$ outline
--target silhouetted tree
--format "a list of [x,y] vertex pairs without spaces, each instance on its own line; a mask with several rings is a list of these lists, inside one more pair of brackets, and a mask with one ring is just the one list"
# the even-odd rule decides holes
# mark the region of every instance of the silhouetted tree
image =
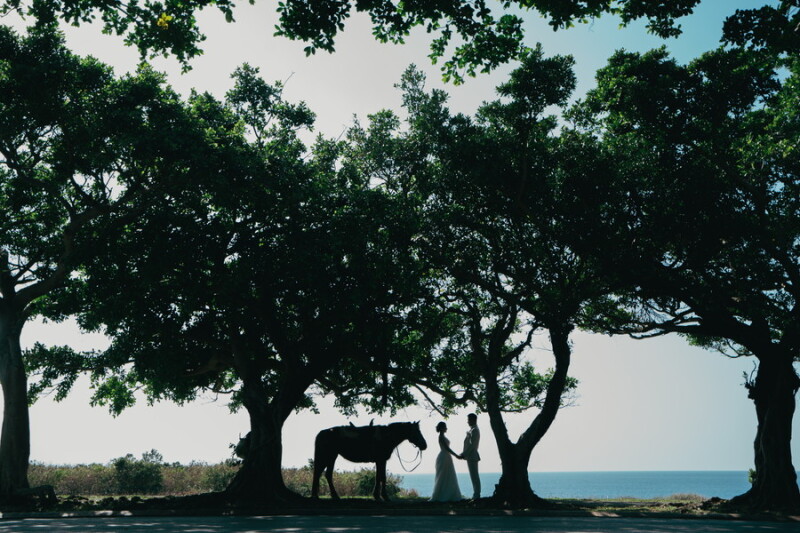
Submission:
[[618,287],[622,313],[609,315],[596,326],[605,331],[626,332],[644,336],[677,331],[697,343],[735,356],[753,355],[759,362],[757,377],[746,383],[749,396],[755,403],[758,426],[755,442],[755,479],[752,489],[734,501],[760,508],[798,507],[800,500],[790,446],[795,400],[800,381],[793,365],[800,353],[800,322],[797,315],[800,274],[797,241],[799,228],[797,126],[798,79],[796,62],[792,61],[785,79],[777,76],[778,63],[772,54],[734,49],[712,51],[684,66],[675,63],[662,48],[645,54],[618,52],[598,74],[598,86],[573,117],[602,142],[606,157],[597,174],[575,174],[569,194],[583,207],[571,242],[603,265]]
[[[292,411],[313,405],[310,394],[315,383],[324,390],[355,389],[362,392],[376,385],[372,369],[384,367],[404,314],[417,298],[415,261],[402,249],[411,234],[402,215],[387,195],[357,174],[346,175],[336,169],[340,145],[320,139],[308,154],[296,132],[312,123],[313,116],[304,106],[284,102],[280,86],[265,83],[254,68],[242,67],[234,74],[235,86],[222,103],[207,95],[193,95],[186,110],[210,142],[199,151],[207,165],[174,189],[161,189],[161,198],[142,207],[137,216],[106,227],[121,237],[86,267],[87,289],[82,321],[87,327],[102,328],[113,338],[104,360],[117,368],[100,386],[100,400],[119,410],[133,401],[132,390],[143,384],[151,399],[189,400],[202,389],[233,392],[233,404],[243,406],[249,414],[251,430],[243,465],[225,493],[231,499],[265,502],[297,497],[287,489],[281,476],[282,427]],[[379,387],[377,394],[393,398],[403,396]]]
[[3,390],[4,412],[0,454],[0,496],[7,497],[28,486],[27,473],[30,446],[26,364],[20,344],[20,334],[26,322],[36,316],[63,318],[68,300],[67,289],[80,283],[80,266],[98,242],[90,226],[113,212],[121,212],[132,198],[144,194],[153,183],[169,178],[175,168],[161,161],[170,148],[160,143],[172,135],[172,101],[161,89],[161,77],[146,69],[132,76],[116,80],[109,68],[93,60],[77,58],[64,48],[60,35],[50,28],[40,28],[23,37],[4,27],[0,28],[0,276],[0,384]]
[[[447,95],[441,91],[425,92],[423,75],[411,67],[401,81],[408,118],[408,131],[399,132],[399,121],[391,114],[376,115],[368,129],[361,132],[365,163],[381,179],[403,190],[418,201],[419,233],[414,239],[420,257],[438,274],[430,296],[439,306],[428,307],[428,322],[442,328],[437,332],[447,337],[431,352],[389,370],[434,394],[444,412],[472,402],[488,412],[504,469],[494,497],[518,506],[536,501],[527,474],[531,452],[552,424],[565,393],[576,385],[568,376],[570,356],[569,335],[590,303],[602,297],[606,288],[590,266],[563,244],[560,233],[569,229],[558,217],[556,186],[560,173],[559,158],[578,155],[552,134],[557,121],[543,113],[550,105],[564,105],[574,85],[570,57],[545,58],[539,48],[527,51],[521,65],[498,90],[503,99],[483,105],[475,119],[450,113],[446,106]],[[522,357],[537,329],[549,333],[556,369],[542,376]],[[509,437],[502,413],[540,407],[540,411],[516,442]]]

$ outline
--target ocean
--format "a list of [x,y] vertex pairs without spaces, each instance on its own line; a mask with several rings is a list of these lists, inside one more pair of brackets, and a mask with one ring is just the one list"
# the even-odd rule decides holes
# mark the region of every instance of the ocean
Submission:
[[[630,497],[639,498],[649,498],[666,497],[675,494],[697,494],[708,498],[715,497],[727,499],[745,492],[749,489],[748,473],[744,471],[621,471],[617,472],[536,472],[528,474],[535,493],[544,498],[562,498],[597,499]],[[421,497],[431,496],[434,482],[434,474],[401,473],[403,489],[415,489]],[[490,496],[500,477],[500,473],[481,473],[482,497]],[[458,473],[458,480],[462,493],[466,498],[471,496],[472,486],[467,473]]]

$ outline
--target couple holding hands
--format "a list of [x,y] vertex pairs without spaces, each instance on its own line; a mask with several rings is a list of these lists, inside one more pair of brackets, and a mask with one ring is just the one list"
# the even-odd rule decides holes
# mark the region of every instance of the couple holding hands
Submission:
[[439,422],[436,427],[440,449],[440,453],[437,457],[435,467],[435,479],[431,501],[447,502],[454,501],[459,501],[463,499],[459,486],[452,457],[466,460],[468,467],[473,488],[473,499],[479,499],[481,489],[478,468],[480,457],[478,453],[478,447],[480,439],[480,433],[477,426],[477,415],[472,413],[467,416],[469,428],[464,441],[463,453],[459,454],[455,453],[450,447],[450,442],[445,435],[447,428],[446,422]]

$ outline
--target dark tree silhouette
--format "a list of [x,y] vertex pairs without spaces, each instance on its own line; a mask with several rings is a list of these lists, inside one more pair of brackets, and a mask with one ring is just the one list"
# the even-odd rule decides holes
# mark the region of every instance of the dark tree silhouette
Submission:
[[19,342],[23,325],[35,315],[61,319],[72,301],[67,290],[80,285],[79,268],[99,242],[90,227],[114,212],[121,212],[133,198],[141,195],[155,182],[166,179],[174,169],[161,162],[168,149],[158,144],[175,133],[169,125],[173,117],[169,99],[161,90],[161,77],[146,69],[123,79],[115,79],[109,68],[93,60],[78,58],[65,50],[60,35],[50,28],[41,28],[23,37],[4,27],[0,29],[0,271],[0,384],[3,390],[4,413],[0,452],[0,496],[6,497],[28,487],[27,474],[30,445],[28,414],[27,364]]
[[596,325],[602,330],[642,335],[681,332],[697,343],[735,356],[752,355],[759,363],[756,379],[746,382],[749,397],[754,401],[758,424],[755,446],[755,479],[752,489],[735,501],[759,508],[797,508],[800,500],[790,449],[792,421],[800,379],[793,365],[800,353],[800,322],[797,315],[800,278],[798,248],[799,230],[797,120],[798,82],[796,61],[789,62],[789,75],[779,80],[776,69],[781,65],[771,53],[735,49],[711,51],[685,66],[676,64],[663,49],[641,54],[618,52],[598,74],[598,86],[574,116],[592,134],[600,135],[606,162],[597,166],[601,175],[574,175],[570,196],[583,207],[572,240],[583,252],[594,257],[616,281],[623,311]]

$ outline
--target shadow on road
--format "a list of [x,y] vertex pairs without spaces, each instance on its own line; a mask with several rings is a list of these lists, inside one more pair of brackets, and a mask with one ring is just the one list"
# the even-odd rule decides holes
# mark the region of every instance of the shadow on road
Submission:
[[677,519],[602,518],[572,517],[460,516],[276,516],[254,517],[214,517],[142,517],[27,519],[0,521],[0,532],[28,533],[53,532],[124,533],[140,532],[157,533],[177,532],[194,533],[249,533],[258,532],[281,533],[477,533],[579,533],[693,533],[697,532],[720,533],[781,533],[798,532],[797,523]]

